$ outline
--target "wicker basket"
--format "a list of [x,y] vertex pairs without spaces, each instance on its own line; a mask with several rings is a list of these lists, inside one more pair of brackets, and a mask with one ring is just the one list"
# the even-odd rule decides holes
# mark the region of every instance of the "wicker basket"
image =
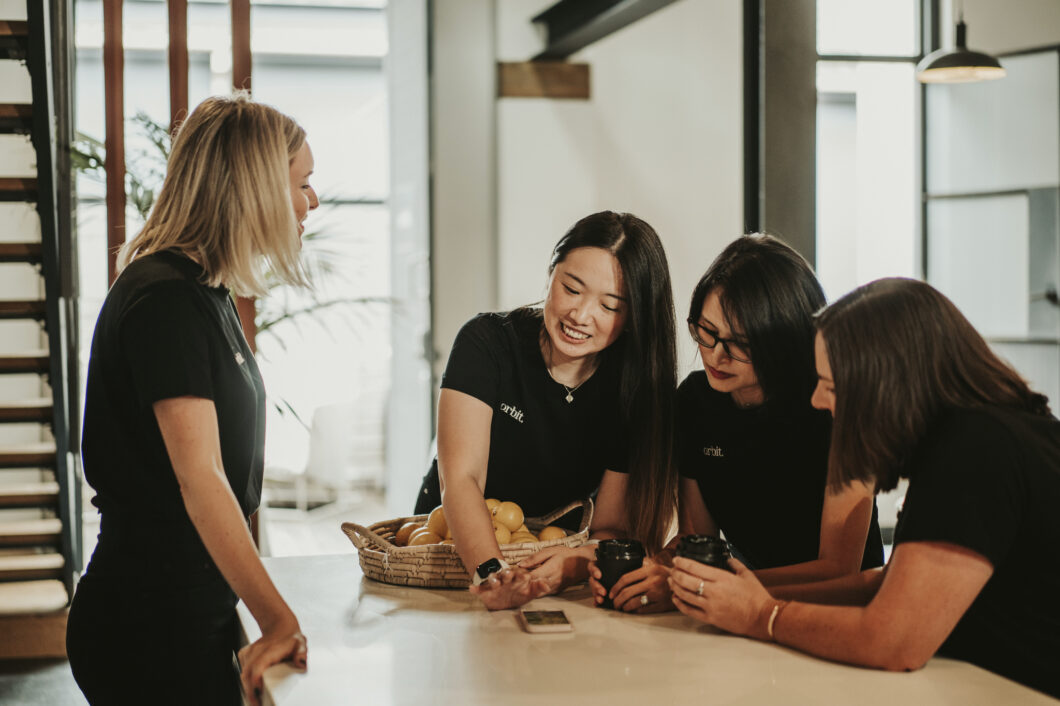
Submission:
[[[341,528],[358,550],[360,564],[365,576],[389,584],[436,588],[466,588],[471,581],[453,545],[438,544],[403,547],[396,546],[390,540],[404,523],[412,521],[426,522],[427,514],[378,522],[366,528],[354,523],[343,523]],[[590,499],[573,502],[541,518],[526,518],[525,522],[528,528],[537,531],[576,508],[583,507],[579,530],[561,539],[547,541],[502,545],[501,550],[506,561],[513,563],[521,560],[544,548],[562,545],[577,547],[586,542],[593,513],[593,505]]]

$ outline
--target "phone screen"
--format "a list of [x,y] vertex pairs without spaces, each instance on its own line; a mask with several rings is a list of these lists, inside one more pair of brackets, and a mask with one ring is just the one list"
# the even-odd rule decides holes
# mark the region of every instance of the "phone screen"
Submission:
[[520,614],[528,632],[564,632],[572,630],[572,626],[566,617],[563,611],[541,611],[523,610]]

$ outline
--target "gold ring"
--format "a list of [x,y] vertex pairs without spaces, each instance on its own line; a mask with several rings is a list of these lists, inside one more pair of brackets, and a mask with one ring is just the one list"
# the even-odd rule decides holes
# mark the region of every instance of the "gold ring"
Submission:
[[702,596],[703,594],[705,582],[702,579],[699,584],[696,592],[697,596]]

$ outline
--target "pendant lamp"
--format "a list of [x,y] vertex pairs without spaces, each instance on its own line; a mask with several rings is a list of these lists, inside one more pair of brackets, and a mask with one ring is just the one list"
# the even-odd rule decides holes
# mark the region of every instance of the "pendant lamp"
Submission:
[[956,48],[936,50],[924,58],[917,66],[916,73],[918,80],[924,83],[963,83],[999,79],[1005,77],[1006,71],[996,58],[980,52],[969,50],[966,45],[967,28],[962,15],[956,26]]

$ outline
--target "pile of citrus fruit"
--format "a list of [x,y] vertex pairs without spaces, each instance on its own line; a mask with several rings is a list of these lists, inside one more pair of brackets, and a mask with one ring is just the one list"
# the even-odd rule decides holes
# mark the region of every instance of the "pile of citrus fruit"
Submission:
[[[501,545],[548,541],[565,537],[567,533],[562,528],[554,526],[545,527],[536,535],[525,526],[523,510],[514,502],[504,502],[494,499],[487,499],[485,503],[490,513],[497,542]],[[392,541],[396,546],[416,546],[434,544],[455,544],[442,506],[438,506],[430,513],[426,522],[407,522],[398,529]]]

